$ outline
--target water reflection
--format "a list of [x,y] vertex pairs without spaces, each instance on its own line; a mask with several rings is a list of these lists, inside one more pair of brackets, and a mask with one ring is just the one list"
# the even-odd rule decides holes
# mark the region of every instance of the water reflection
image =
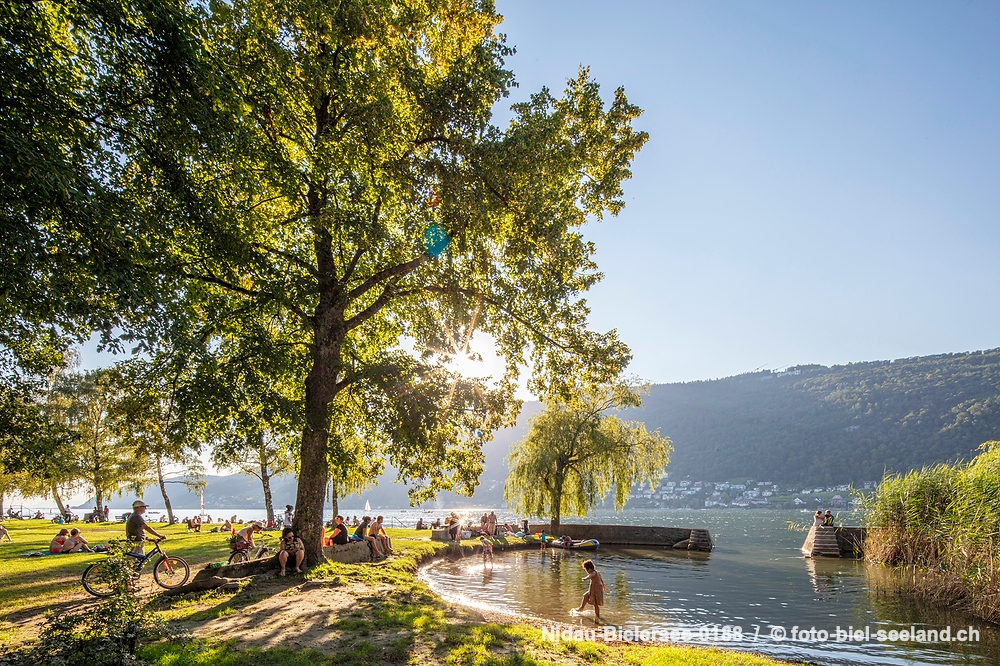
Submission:
[[[496,552],[494,566],[484,571],[480,560],[437,561],[420,573],[436,592],[457,601],[585,627],[594,627],[592,610],[578,617],[570,614],[587,588],[581,563],[592,558],[608,586],[601,619],[612,625],[658,629],[741,626],[745,639],[727,646],[822,664],[910,664],[995,663],[999,652],[993,628],[966,616],[922,608],[905,598],[870,591],[864,563],[846,559],[803,559],[799,551],[804,533],[787,530],[788,515],[781,512],[661,512],[634,517],[630,522],[639,524],[708,525],[719,547],[710,555],[665,549],[601,547],[597,552],[546,550]],[[981,642],[972,644],[857,643],[832,640],[837,629],[858,628],[963,627],[971,624],[980,628]],[[827,641],[776,641],[771,638],[772,627],[793,627],[826,630],[832,638]]]

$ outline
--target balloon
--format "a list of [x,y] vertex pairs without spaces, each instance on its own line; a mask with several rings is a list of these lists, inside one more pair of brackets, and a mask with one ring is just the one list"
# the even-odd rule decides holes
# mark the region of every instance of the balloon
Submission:
[[430,225],[424,232],[424,243],[427,254],[433,258],[437,258],[448,247],[450,240],[448,233],[442,227],[435,223]]

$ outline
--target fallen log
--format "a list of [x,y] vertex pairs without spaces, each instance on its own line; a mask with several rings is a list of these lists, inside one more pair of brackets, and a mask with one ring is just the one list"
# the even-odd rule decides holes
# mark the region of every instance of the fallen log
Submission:
[[233,578],[211,575],[212,576],[197,577],[189,583],[183,586],[165,591],[163,594],[167,596],[181,595],[193,592],[198,592],[217,589],[228,590],[238,590],[242,581],[247,580],[246,578]]

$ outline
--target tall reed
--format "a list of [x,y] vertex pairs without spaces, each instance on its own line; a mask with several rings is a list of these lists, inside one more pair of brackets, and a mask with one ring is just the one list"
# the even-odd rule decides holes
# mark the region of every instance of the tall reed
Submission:
[[863,500],[862,507],[869,531],[865,546],[865,556],[870,562],[900,566],[906,569],[914,592],[937,601],[962,606],[991,621],[1000,621],[1000,583],[996,575],[1000,569],[1000,458],[1000,441],[989,441],[980,447],[981,453],[968,464],[938,465],[905,474],[886,475],[872,496]]

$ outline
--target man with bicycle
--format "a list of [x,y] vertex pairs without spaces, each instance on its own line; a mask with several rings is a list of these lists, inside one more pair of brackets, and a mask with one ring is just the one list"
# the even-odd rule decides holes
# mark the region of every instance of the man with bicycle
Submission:
[[237,532],[233,541],[233,550],[251,550],[257,547],[254,539],[254,535],[260,532],[264,525],[259,521],[255,521]]
[[140,556],[144,555],[145,539],[145,531],[154,537],[161,540],[167,537],[149,526],[143,517],[148,505],[141,500],[135,500],[132,505],[133,512],[126,521],[126,537],[128,541],[134,543],[133,553]]

